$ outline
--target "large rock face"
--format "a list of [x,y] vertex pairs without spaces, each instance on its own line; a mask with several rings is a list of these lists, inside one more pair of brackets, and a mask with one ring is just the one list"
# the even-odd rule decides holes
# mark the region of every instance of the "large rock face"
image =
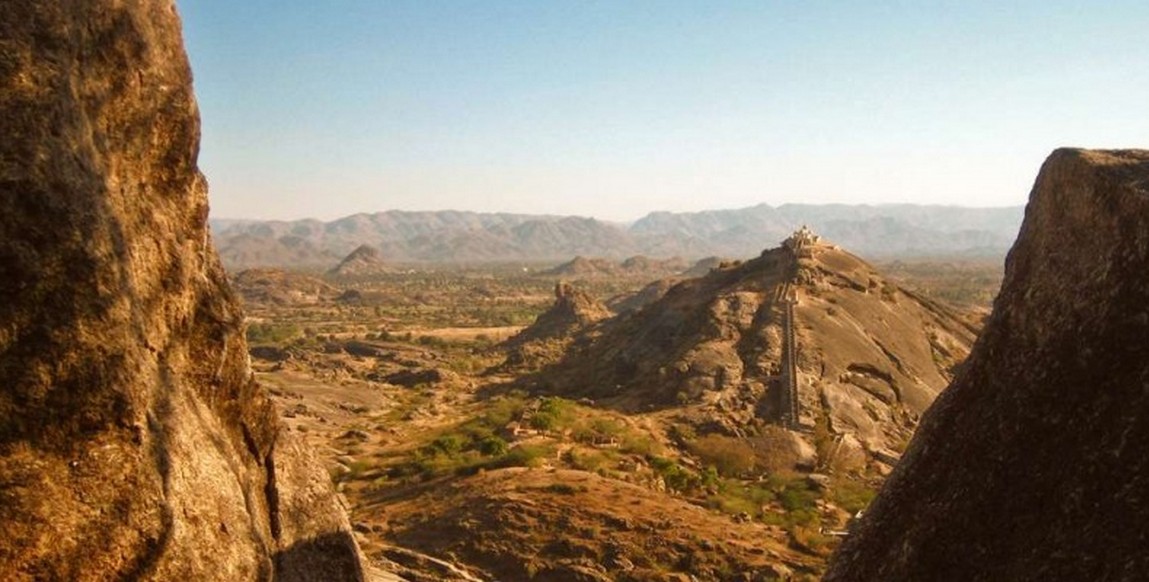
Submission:
[[196,166],[199,136],[198,117],[174,3],[162,0],[5,0],[0,11],[0,114],[4,129],[0,149],[0,513],[0,579],[18,579],[360,579],[358,552],[326,477],[282,428],[270,403],[249,372],[239,312],[208,239],[206,185]]
[[841,547],[826,580],[1141,580],[1149,570],[1146,544],[1149,533],[1149,433],[1149,151],[1100,151],[1058,150],[1046,161],[1032,193],[1021,234],[1008,259],[1006,277],[992,317],[961,375],[939,398],[923,422],[906,456],[853,536]]

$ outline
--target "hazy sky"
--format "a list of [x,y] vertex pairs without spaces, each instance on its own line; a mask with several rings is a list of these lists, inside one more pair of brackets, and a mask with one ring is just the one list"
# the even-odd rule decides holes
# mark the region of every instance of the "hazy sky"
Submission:
[[570,214],[628,221],[653,210],[683,211],[793,202],[907,202],[994,206],[1023,204],[1042,159],[1056,146],[1149,147],[1149,44],[1149,2],[974,1],[832,2],[804,1],[598,1],[184,0],[180,2],[203,120],[202,167],[210,180],[213,217],[333,218],[357,212],[452,209]]

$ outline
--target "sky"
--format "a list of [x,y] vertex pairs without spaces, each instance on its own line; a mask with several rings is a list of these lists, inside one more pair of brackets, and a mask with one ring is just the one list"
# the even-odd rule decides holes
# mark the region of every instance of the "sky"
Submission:
[[625,221],[659,210],[680,212],[788,203],[905,203],[987,206],[1023,205],[1042,161],[1054,147],[1149,147],[1149,44],[1149,2],[984,1],[824,2],[820,1],[464,0],[181,0],[179,4],[202,117],[201,168],[208,177],[213,218],[330,219],[357,213],[399,209],[567,214]]

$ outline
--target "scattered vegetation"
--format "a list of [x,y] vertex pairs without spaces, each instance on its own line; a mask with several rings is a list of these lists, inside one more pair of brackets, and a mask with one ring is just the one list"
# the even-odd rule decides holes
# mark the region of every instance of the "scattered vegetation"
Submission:
[[304,338],[303,330],[297,325],[292,323],[252,323],[247,326],[246,337],[249,345],[281,345],[290,341]]
[[[537,397],[515,391],[491,397],[484,391],[500,381],[502,352],[492,348],[515,330],[504,326],[527,325],[553,301],[553,280],[523,276],[491,279],[469,274],[422,274],[356,282],[361,296],[355,304],[321,304],[293,310],[285,317],[269,317],[257,310],[247,332],[252,345],[301,346],[291,357],[315,357],[317,374],[334,383],[371,374],[369,389],[387,391],[386,403],[356,430],[373,435],[398,427],[383,453],[370,442],[342,443],[338,449],[348,457],[332,470],[332,478],[350,489],[394,495],[448,482],[459,483],[481,472],[510,467],[570,468],[635,485],[731,516],[734,521],[753,521],[777,526],[788,533],[793,546],[818,556],[833,543],[820,529],[842,527],[841,516],[863,510],[872,500],[876,485],[832,463],[838,445],[824,417],[818,419],[811,438],[817,454],[817,472],[829,473],[829,483],[813,482],[794,469],[799,454],[791,434],[777,427],[762,427],[748,438],[707,432],[715,429],[692,419],[626,415],[558,397]],[[398,369],[422,370],[449,371],[450,381],[421,380],[399,391],[387,386],[387,375]],[[535,488],[552,496],[578,496],[586,491],[585,485],[555,483]],[[601,298],[624,288],[622,283],[602,281],[585,287]],[[357,342],[387,353],[383,356],[338,351]],[[682,404],[698,403],[700,394],[683,392],[679,397]],[[832,317],[843,308],[831,297],[825,312]],[[879,291],[892,298],[892,285]]]

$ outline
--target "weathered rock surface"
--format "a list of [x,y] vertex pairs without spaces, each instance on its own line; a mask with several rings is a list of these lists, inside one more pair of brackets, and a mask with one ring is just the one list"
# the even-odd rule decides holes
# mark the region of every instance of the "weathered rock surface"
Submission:
[[1005,281],[992,315],[963,372],[939,398],[924,419],[908,451],[853,536],[839,549],[826,580],[1142,580],[1149,568],[1146,546],[1149,518],[1149,262],[1149,151],[1088,151],[1063,149],[1054,152],[1044,165],[1033,189],[1021,234],[1007,261]]
[[179,580],[343,580],[363,577],[357,549],[327,477],[282,427],[268,399],[249,373],[239,310],[208,238],[206,184],[196,165],[199,140],[198,116],[173,1],[111,0],[41,1],[6,0],[0,10],[0,110],[5,132],[0,147],[0,437],[0,579],[79,580],[140,579]]

